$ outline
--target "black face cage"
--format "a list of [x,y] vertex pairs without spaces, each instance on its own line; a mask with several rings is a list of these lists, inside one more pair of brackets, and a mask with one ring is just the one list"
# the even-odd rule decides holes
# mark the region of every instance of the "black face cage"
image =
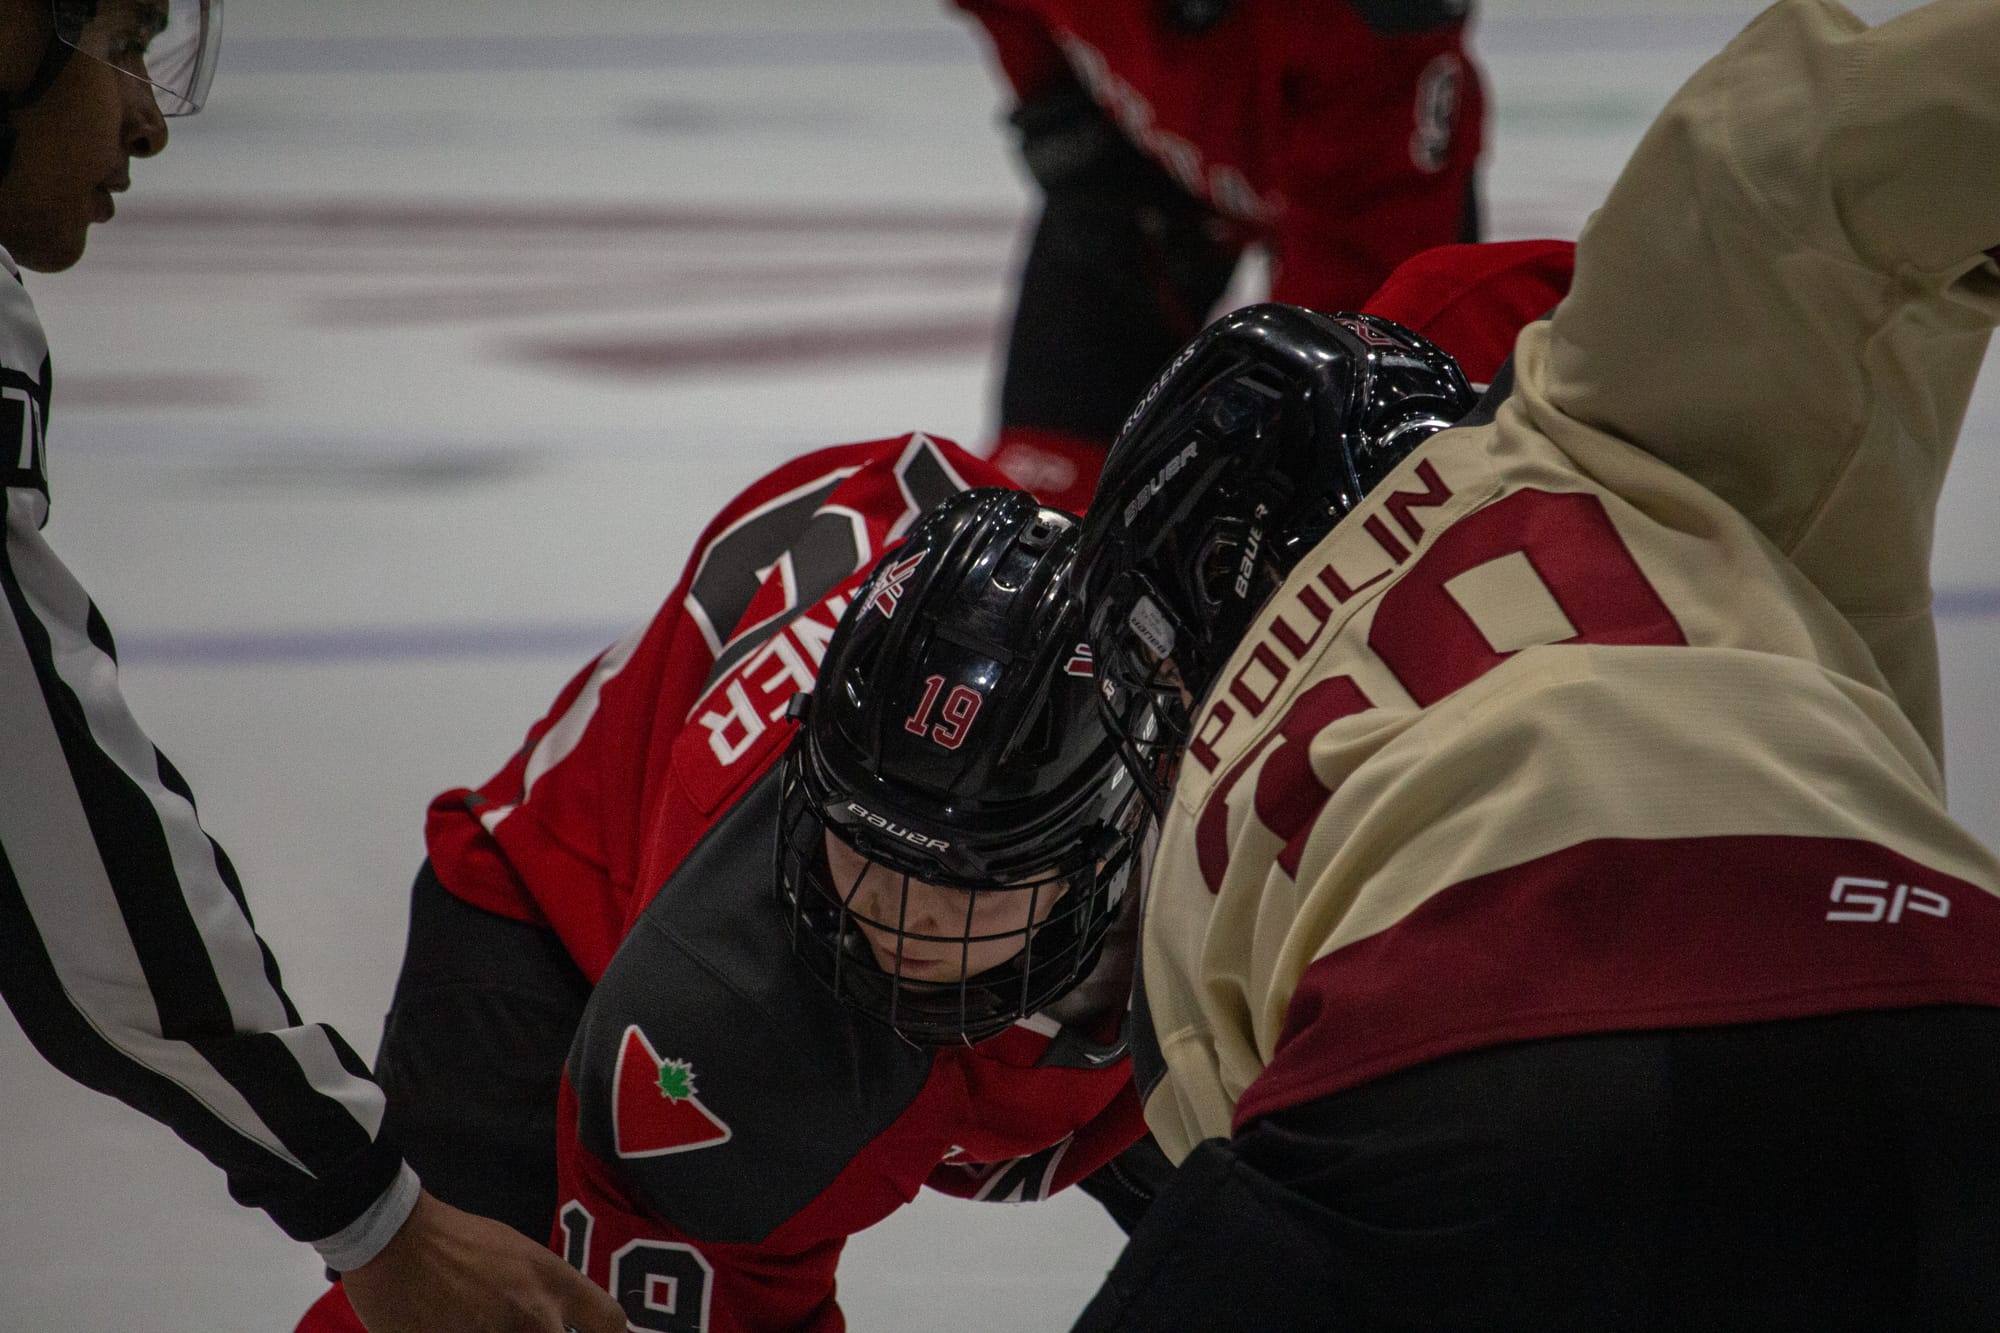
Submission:
[[1128,568],[1092,602],[1085,636],[1092,647],[1100,716],[1118,746],[1121,759],[1156,815],[1163,813],[1172,788],[1179,756],[1191,738],[1194,700],[1175,667],[1173,655],[1177,646],[1195,642],[1193,635],[1142,571]]
[[[805,778],[805,745],[796,743],[784,761],[775,882],[796,955],[843,1003],[919,1045],[942,1046],[981,1042],[1063,996],[1090,974],[1136,867],[1135,852],[1146,818],[1136,790],[1128,787],[1107,818],[1074,841],[1070,854],[1031,877],[1004,883],[953,876],[901,846],[847,825],[831,831],[854,852],[903,879],[896,920],[865,917],[851,904],[860,884],[836,882],[825,855],[824,836],[829,830]],[[949,945],[959,949],[960,979],[940,982],[907,977],[879,965],[862,929],[863,924],[894,940],[920,946]],[[907,928],[908,891],[912,879],[963,895],[962,927],[952,935],[923,934]],[[1020,929],[974,935],[972,926],[983,900],[995,894],[1026,895],[1029,909]],[[1019,948],[1008,961],[971,976],[965,965],[971,945],[1018,939]]]

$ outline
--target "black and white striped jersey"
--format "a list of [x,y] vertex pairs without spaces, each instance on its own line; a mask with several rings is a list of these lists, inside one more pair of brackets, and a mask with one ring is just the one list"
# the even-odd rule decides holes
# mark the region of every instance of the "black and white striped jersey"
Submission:
[[39,1051],[60,1070],[164,1123],[225,1171],[235,1199],[266,1210],[291,1236],[317,1243],[331,1267],[349,1268],[385,1244],[414,1204],[418,1184],[395,1150],[377,1138],[384,1102],[364,1063],[332,1028],[304,1022],[283,990],[276,962],[256,932],[230,859],[203,830],[187,783],[144,734],[120,693],[113,636],[96,606],[42,537],[49,510],[45,448],[52,378],[45,335],[13,262],[0,253],[0,471],[6,481],[4,546],[0,552],[0,939],[0,991]]

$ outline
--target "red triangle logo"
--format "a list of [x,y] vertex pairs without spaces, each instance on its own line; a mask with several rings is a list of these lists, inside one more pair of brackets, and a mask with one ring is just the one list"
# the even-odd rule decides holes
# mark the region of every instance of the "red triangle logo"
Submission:
[[616,1153],[622,1158],[649,1157],[716,1146],[729,1140],[733,1132],[694,1095],[694,1070],[685,1060],[662,1060],[640,1029],[632,1024],[623,1035],[615,1075],[613,1122]]

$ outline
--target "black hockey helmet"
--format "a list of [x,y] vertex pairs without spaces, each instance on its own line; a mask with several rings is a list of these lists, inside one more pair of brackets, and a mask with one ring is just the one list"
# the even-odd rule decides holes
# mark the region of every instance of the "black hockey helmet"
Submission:
[[1083,530],[1075,571],[1110,727],[1155,806],[1164,804],[1179,754],[1189,738],[1193,711],[1259,610],[1303,556],[1420,442],[1466,415],[1477,398],[1450,355],[1399,323],[1364,314],[1324,314],[1269,302],[1244,308],[1215,321],[1182,351],[1138,404],[1114,443]]
[[[960,493],[925,517],[875,568],[841,619],[784,765],[777,881],[798,955],[844,1002],[924,1045],[976,1043],[1063,996],[1089,973],[1124,896],[1146,810],[1096,709],[1094,682],[1069,579],[1079,522],[1019,491],[993,488]],[[865,873],[835,874],[825,835],[841,844]],[[894,891],[860,893],[867,876],[895,876]]]

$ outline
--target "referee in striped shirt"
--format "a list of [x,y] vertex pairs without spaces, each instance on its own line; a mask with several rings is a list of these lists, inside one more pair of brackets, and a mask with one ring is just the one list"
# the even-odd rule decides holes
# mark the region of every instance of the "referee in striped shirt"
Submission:
[[44,455],[51,394],[50,356],[19,270],[62,271],[80,259],[89,226],[113,215],[113,195],[130,185],[129,161],[162,151],[168,116],[197,111],[214,68],[223,0],[0,0],[0,379],[0,473],[5,479],[5,540],[0,558],[0,991],[39,1051],[62,1071],[166,1124],[227,1173],[231,1193],[319,1251],[373,1333],[613,1332],[627,1327],[618,1304],[550,1252],[499,1223],[455,1210],[426,1194],[396,1148],[379,1136],[384,1101],[365,1064],[330,1027],[304,1022],[282,989],[276,962],[255,931],[229,859],[200,827],[190,789],[140,729],[119,693],[112,636],[95,606],[41,536],[50,508]]

